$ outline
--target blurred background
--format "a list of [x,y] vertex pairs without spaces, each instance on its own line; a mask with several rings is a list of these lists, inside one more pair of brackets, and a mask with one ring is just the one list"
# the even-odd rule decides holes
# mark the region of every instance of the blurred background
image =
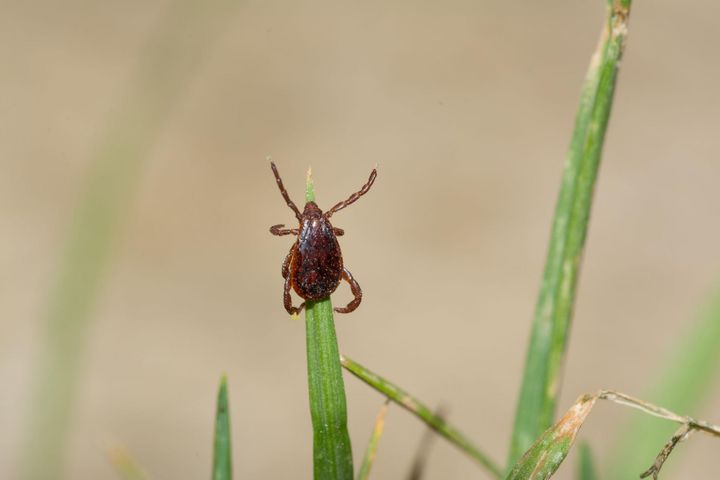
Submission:
[[[108,453],[123,447],[156,479],[209,477],[215,394],[221,373],[229,375],[236,478],[310,478],[312,442],[307,400],[304,323],[291,320],[282,307],[280,266],[293,240],[269,235],[269,225],[294,222],[275,185],[266,157],[272,155],[295,202],[303,202],[305,170],[312,164],[319,206],[327,208],[359,188],[377,162],[380,176],[369,194],[332,220],[347,233],[341,240],[345,261],[364,290],[364,301],[355,313],[336,318],[340,350],[434,405],[445,405],[450,419],[501,463],[505,459],[533,310],[545,257],[550,224],[581,85],[604,18],[605,1],[310,1],[131,1],[111,3],[73,0],[62,2],[8,2],[0,19],[0,209],[0,319],[0,478],[118,479]],[[683,340],[692,330],[720,275],[720,205],[718,149],[720,3],[709,0],[657,0],[635,3],[596,195],[560,407],[561,411],[583,392],[609,387],[649,399]],[[425,428],[405,411],[391,407],[373,474],[377,478],[404,478]],[[603,466],[637,412],[600,403],[582,431]],[[718,467],[718,441],[699,434],[678,449],[662,478],[705,478]],[[351,438],[359,462],[382,397],[347,376]],[[475,464],[441,439],[435,442],[425,478],[487,478]],[[720,422],[720,390],[704,381],[693,416]],[[611,478],[634,478],[653,461],[653,453],[638,458],[640,468]],[[351,299],[344,285],[333,298],[337,305]],[[573,457],[557,475],[572,479]],[[697,365],[712,378],[719,365]],[[664,440],[654,441],[648,451],[658,452]]]

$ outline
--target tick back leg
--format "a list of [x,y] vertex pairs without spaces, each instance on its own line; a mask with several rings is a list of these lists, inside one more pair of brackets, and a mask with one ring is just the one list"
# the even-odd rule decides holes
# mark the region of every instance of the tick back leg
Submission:
[[350,272],[344,267],[342,278],[348,282],[350,286],[354,299],[348,303],[346,307],[337,307],[333,310],[338,313],[349,313],[353,311],[360,305],[362,298],[362,293],[361,289],[359,285]]
[[288,229],[282,228],[285,224],[277,224],[279,225],[274,225],[270,227],[270,233],[277,236],[281,236],[290,234],[297,235],[298,235],[299,231],[298,229]]
[[286,310],[290,315],[299,314],[302,310],[305,305],[305,302],[302,302],[299,307],[292,306],[291,289],[290,276],[288,275],[285,279],[283,300],[284,298],[284,306]]

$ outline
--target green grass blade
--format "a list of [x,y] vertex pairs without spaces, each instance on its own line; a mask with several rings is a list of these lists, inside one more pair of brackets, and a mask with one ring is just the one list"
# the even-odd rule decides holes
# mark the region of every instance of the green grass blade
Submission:
[[627,31],[626,25],[630,2],[617,0],[609,6],[609,14],[597,49],[591,62],[582,91],[574,132],[565,165],[561,188],[556,207],[546,263],[533,323],[511,441],[508,464],[512,465],[540,434],[553,423],[557,398],[561,383],[562,365],[567,344],[581,259],[586,237],[594,187],[612,103],[618,69]]
[[577,476],[577,480],[598,480],[593,459],[592,451],[586,442],[582,442],[579,446],[579,455]]
[[[717,385],[720,375],[720,286],[715,291],[689,334],[678,346],[678,350],[671,356],[669,364],[659,382],[645,397],[656,403],[683,415],[700,416],[702,405]],[[629,421],[619,440],[614,447],[608,462],[607,478],[625,478],[643,471],[656,455],[676,427],[653,417],[640,416]]]
[[213,459],[212,480],[232,480],[232,474],[231,428],[227,388],[227,379],[223,375],[217,395],[214,441]]
[[[313,428],[313,449],[314,479],[319,480],[340,480],[353,478],[353,464],[351,444],[347,427],[347,412],[346,399],[333,316],[333,308],[329,297],[316,302],[307,301],[305,309],[306,315],[306,332],[309,392],[311,416]],[[315,197],[310,171],[308,171],[306,194],[306,201],[314,201]]]
[[383,432],[385,418],[389,405],[389,401],[386,401],[381,408],[376,418],[372,434],[357,476],[357,480],[367,480],[369,476],[376,454],[378,445]]
[[336,479],[353,479],[353,465],[351,445],[347,427],[347,414],[346,399],[333,318],[332,304],[329,298],[316,302],[306,302],[306,321],[308,376],[311,416],[313,428],[313,442],[314,476],[315,480]]
[[42,320],[43,330],[39,357],[34,368],[28,420],[20,453],[19,478],[23,480],[42,480],[62,477],[66,441],[86,343],[86,337],[101,282],[105,275],[126,210],[143,167],[173,107],[182,96],[188,80],[213,39],[219,34],[218,21],[225,21],[230,3],[222,0],[199,3],[188,0],[174,1],[151,36],[113,116],[108,119],[92,155],[90,169],[71,224],[57,275],[53,282]]
[[503,476],[502,469],[485,454],[476,447],[462,434],[419,400],[401,388],[367,369],[346,356],[342,356],[340,360],[344,368],[391,400],[412,413],[436,432],[476,461],[494,478],[499,479]]
[[589,395],[580,398],[572,408],[553,426],[545,431],[517,462],[509,474],[506,480],[542,480],[550,478],[554,474],[566,457],[573,444],[576,435],[596,401],[598,397]]

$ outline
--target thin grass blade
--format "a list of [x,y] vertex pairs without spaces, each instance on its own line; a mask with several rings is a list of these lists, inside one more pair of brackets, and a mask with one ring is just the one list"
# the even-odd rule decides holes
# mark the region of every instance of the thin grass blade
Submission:
[[378,445],[384,429],[385,418],[389,404],[389,399],[383,405],[378,413],[370,439],[360,468],[357,476],[357,480],[367,480],[369,476],[377,451]]
[[342,356],[340,360],[343,367],[358,378],[384,395],[388,398],[413,414],[444,438],[470,456],[494,478],[499,479],[503,476],[502,469],[485,454],[476,447],[462,434],[440,416],[436,415],[430,408],[401,388],[376,374],[346,356]]
[[228,19],[231,2],[217,0],[201,3],[189,0],[180,0],[172,3],[150,38],[124,94],[119,98],[115,114],[106,119],[102,134],[95,146],[83,192],[76,209],[57,275],[53,282],[42,321],[43,329],[39,357],[34,369],[28,421],[20,453],[19,478],[23,480],[43,480],[62,477],[66,440],[78,383],[87,334],[101,282],[105,276],[126,211],[142,170],[174,106],[183,95],[189,80],[214,39],[223,29],[218,27]]
[[[644,397],[679,413],[699,416],[702,406],[717,385],[720,378],[720,285],[715,291],[687,337],[678,344],[678,350],[671,356],[668,366],[664,369],[660,381]],[[675,427],[659,420],[649,417],[640,416],[629,421],[615,446],[608,461],[607,478],[623,478],[643,470],[672,433]]]
[[544,480],[550,478],[554,474],[566,457],[575,440],[577,433],[597,400],[596,396],[587,395],[580,398],[554,426],[546,430],[515,465],[506,480]]
[[215,423],[212,478],[214,480],[232,480],[232,469],[231,426],[227,388],[227,380],[224,375],[221,380],[217,396]]
[[118,474],[123,480],[150,480],[150,476],[147,473],[141,466],[130,454],[126,449],[119,447],[110,451],[109,456],[110,461]]
[[586,442],[582,442],[579,446],[579,456],[577,476],[577,480],[598,480],[598,478],[595,467],[591,448]]
[[[313,431],[313,451],[314,479],[319,480],[349,480],[353,478],[353,462],[351,445],[347,425],[347,406],[334,322],[333,309],[330,298],[314,302],[308,301],[305,308],[306,321],[307,362],[310,406]],[[306,192],[306,201],[314,201],[315,195],[309,171]]]
[[625,42],[631,0],[614,0],[608,4],[608,14],[597,49],[592,59],[583,87],[573,135],[565,166],[560,193],[556,207],[546,263],[533,323],[511,441],[508,465],[512,465],[537,437],[553,423],[557,398],[561,384],[562,366],[567,345],[582,255],[585,243],[594,188],[613,99],[620,60]]

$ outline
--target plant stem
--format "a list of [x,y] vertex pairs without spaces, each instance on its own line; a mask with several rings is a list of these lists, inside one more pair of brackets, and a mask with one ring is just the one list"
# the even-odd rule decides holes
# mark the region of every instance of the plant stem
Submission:
[[566,161],[562,184],[556,208],[546,264],[535,313],[515,420],[507,465],[512,465],[553,422],[561,380],[562,366],[567,345],[581,260],[587,232],[594,188],[614,93],[619,64],[626,37],[630,0],[608,1],[609,11],[598,47],[592,59],[583,88],[570,148]]
[[462,434],[420,401],[399,387],[369,370],[346,356],[340,356],[341,365],[358,378],[377,390],[391,400],[412,413],[439,434],[479,463],[493,478],[501,479],[503,475],[501,468],[497,465],[485,454],[478,449]]
[[[318,480],[349,480],[353,478],[353,465],[351,445],[347,425],[347,406],[334,324],[332,304],[329,297],[318,301],[307,301],[305,309],[309,393],[313,435],[314,478]],[[314,201],[314,189],[308,172],[306,201]]]

